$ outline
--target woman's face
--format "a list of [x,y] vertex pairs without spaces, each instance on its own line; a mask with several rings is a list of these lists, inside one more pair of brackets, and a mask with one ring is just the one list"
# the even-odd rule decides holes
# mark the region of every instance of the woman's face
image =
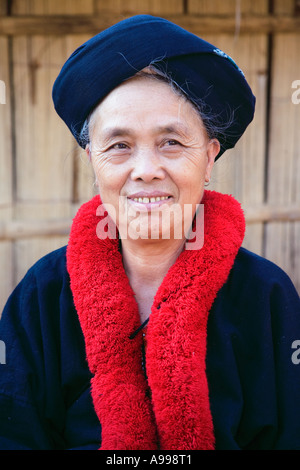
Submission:
[[[209,180],[215,157],[219,151],[219,141],[209,140],[201,119],[192,105],[184,97],[177,95],[167,83],[151,78],[135,77],[116,88],[105,98],[95,111],[90,130],[90,147],[87,151],[90,155],[102,201],[109,214],[117,224],[122,238],[127,234],[128,238],[166,238],[174,236],[174,230],[181,229],[191,222],[191,209],[194,216],[196,204],[200,204],[203,194],[205,181]],[[168,213],[172,214],[169,218],[161,219]]]

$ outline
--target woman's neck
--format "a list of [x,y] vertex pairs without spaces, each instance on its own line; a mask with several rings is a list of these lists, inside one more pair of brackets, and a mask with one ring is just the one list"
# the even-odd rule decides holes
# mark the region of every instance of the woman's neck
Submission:
[[163,242],[159,240],[151,241],[148,240],[143,243],[139,243],[128,239],[122,241],[122,252],[124,268],[136,297],[140,312],[141,321],[145,321],[149,316],[154,297],[158,289],[169,269],[172,266],[183,249],[185,240],[168,240]]

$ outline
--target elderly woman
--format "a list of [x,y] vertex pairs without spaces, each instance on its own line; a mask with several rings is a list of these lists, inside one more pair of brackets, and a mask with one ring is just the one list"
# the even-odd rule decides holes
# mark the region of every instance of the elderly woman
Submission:
[[245,226],[244,216],[239,204],[233,197],[204,189],[210,178],[214,162],[228,149],[233,147],[253,118],[255,99],[241,71],[229,57],[217,48],[164,19],[141,15],[122,21],[91,39],[76,50],[66,62],[54,85],[53,96],[56,109],[86,152],[95,173],[99,194],[81,207],[73,222],[68,246],[49,254],[32,267],[9,299],[1,320],[0,336],[7,348],[7,364],[1,366],[0,389],[0,448],[7,449],[196,450],[201,449],[300,449],[300,366],[293,359],[293,343],[300,338],[300,299],[287,275],[272,263],[242,248]]

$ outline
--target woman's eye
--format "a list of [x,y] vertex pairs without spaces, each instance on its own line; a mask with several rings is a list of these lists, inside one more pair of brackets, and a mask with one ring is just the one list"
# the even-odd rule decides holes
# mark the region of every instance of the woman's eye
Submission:
[[127,147],[128,146],[124,143],[118,143],[114,145],[113,148],[120,149],[126,149]]
[[171,155],[176,155],[180,152],[182,151],[183,144],[179,141],[175,139],[168,138],[164,138],[166,139],[163,139],[160,145],[160,147],[161,151],[166,153],[166,155],[170,154]]
[[166,142],[168,144],[166,145],[172,146],[176,145],[180,145],[180,144],[177,140],[171,139]]
[[121,142],[120,143],[116,143],[111,146],[110,146],[108,150],[120,150],[127,149],[128,147],[125,143]]

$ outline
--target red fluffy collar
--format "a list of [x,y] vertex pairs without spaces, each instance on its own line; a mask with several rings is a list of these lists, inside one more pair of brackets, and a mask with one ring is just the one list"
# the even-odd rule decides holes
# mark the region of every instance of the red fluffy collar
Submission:
[[92,385],[92,394],[95,410],[102,426],[102,450],[152,450],[156,449],[179,450],[214,449],[214,435],[209,400],[205,366],[206,352],[206,330],[208,313],[219,290],[226,281],[244,236],[245,224],[243,214],[239,204],[233,197],[206,190],[203,200],[205,228],[203,249],[197,250],[184,250],[165,277],[155,297],[146,334],[147,345],[146,356],[148,383],[142,369],[142,335],[138,334],[132,339],[128,338],[140,325],[138,306],[123,267],[121,254],[118,248],[118,240],[107,239],[101,240],[97,237],[96,228],[100,219],[95,212],[101,202],[98,195],[80,208],[73,222],[67,253],[67,263],[74,300],[85,339],[88,366],[93,374]]

